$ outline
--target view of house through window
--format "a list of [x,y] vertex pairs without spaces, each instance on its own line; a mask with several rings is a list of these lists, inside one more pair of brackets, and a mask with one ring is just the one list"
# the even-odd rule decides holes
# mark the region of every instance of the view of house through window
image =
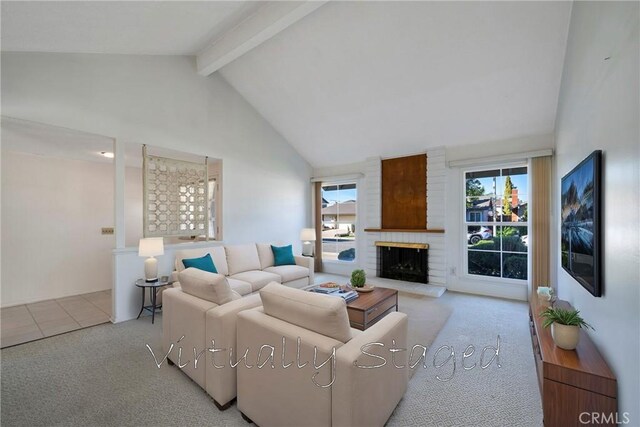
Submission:
[[469,172],[465,174],[466,187],[465,202],[465,220],[467,247],[467,274],[527,280],[528,252],[528,201],[527,166],[515,167]]
[[324,260],[354,261],[356,256],[356,212],[357,190],[355,183],[336,184],[324,183],[322,187],[322,255]]

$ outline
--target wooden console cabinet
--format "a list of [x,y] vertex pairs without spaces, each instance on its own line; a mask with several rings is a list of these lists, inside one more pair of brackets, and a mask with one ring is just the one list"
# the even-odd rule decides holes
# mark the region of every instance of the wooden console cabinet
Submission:
[[[581,330],[579,344],[575,351],[567,351],[555,346],[549,328],[543,328],[539,313],[545,309],[532,300],[530,307],[530,326],[534,355],[539,382],[543,408],[544,426],[551,427],[580,426],[591,420],[591,413],[608,415],[613,414],[611,425],[615,425],[617,406],[617,381],[607,364],[585,331]],[[566,301],[558,301],[555,306],[571,308]],[[590,413],[582,416],[582,424],[580,418],[582,413]]]

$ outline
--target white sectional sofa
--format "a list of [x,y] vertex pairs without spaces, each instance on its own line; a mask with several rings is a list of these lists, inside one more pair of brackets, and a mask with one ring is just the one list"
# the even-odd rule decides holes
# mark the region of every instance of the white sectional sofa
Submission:
[[[229,354],[224,352],[213,353],[207,350],[214,344],[217,349],[236,349],[236,321],[238,313],[261,306],[261,301],[257,291],[270,283],[298,288],[313,284],[313,258],[295,257],[296,265],[274,266],[274,258],[270,244],[249,244],[225,247],[219,246],[176,251],[175,270],[173,275],[174,287],[163,291],[163,349],[170,362],[180,366],[181,370],[210,394],[219,410],[226,409],[236,396],[236,369],[229,366]],[[185,269],[182,259],[202,257],[209,253],[219,274],[206,272],[192,268]],[[224,368],[217,368],[213,365],[224,365]],[[179,285],[182,279],[185,286]]]
[[201,257],[209,253],[219,274],[226,276],[232,289],[243,296],[250,294],[257,291],[269,283],[274,281],[290,287],[301,288],[314,283],[314,258],[299,256],[294,256],[296,265],[275,266],[273,253],[270,244],[259,244],[251,244],[227,246],[214,246],[205,248],[189,249],[176,251],[174,282],[179,282],[177,274],[184,270],[183,259]]

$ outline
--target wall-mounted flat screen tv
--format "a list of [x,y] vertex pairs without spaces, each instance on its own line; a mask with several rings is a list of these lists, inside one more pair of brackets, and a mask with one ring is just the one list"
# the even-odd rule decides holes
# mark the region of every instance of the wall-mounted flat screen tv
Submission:
[[601,275],[601,261],[602,257],[601,248],[600,216],[601,196],[601,173],[602,151],[596,150],[562,178],[561,183],[561,259],[562,267],[589,292],[598,298],[602,295],[603,287]]

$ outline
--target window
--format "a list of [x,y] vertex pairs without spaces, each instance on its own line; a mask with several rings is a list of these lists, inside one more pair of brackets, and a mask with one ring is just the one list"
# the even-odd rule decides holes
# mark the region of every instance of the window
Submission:
[[353,262],[356,257],[357,188],[355,183],[334,184],[328,183],[323,183],[322,188],[322,254],[323,260],[335,260]]
[[482,216],[481,212],[476,212],[472,211],[468,213],[468,221],[471,222],[478,222],[482,221]]
[[513,167],[469,172],[465,172],[465,213],[467,273],[473,275],[488,276],[497,278],[527,280],[528,260],[528,178],[526,166]]

